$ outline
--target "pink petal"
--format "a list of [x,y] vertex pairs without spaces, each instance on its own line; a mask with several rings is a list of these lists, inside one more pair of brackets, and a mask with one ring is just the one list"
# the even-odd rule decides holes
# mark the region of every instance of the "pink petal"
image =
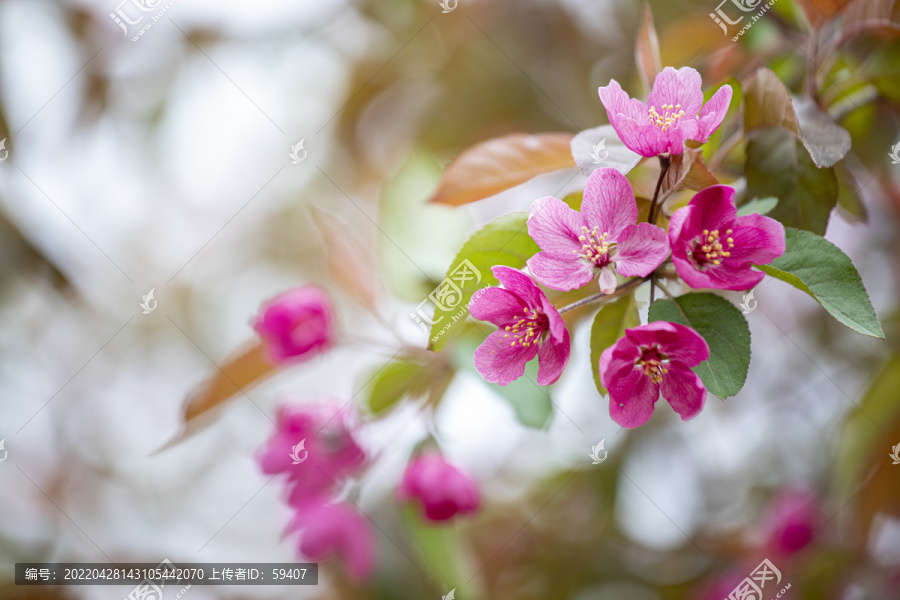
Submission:
[[511,324],[518,317],[523,313],[524,303],[514,294],[507,290],[496,287],[489,287],[477,291],[470,300],[469,307],[470,314],[477,319],[490,322],[501,327]]
[[749,264],[735,266],[727,260],[719,265],[706,265],[701,272],[690,260],[679,257],[673,253],[673,262],[680,277],[692,288],[697,289],[708,288],[735,291],[744,291],[752,288],[764,278],[764,272],[753,270]]
[[613,121],[623,117],[636,121],[642,119],[646,120],[648,117],[647,106],[639,100],[630,98],[626,92],[624,92],[616,80],[610,80],[609,86],[600,87],[598,91],[602,103],[606,109],[611,124],[617,129],[616,125]]
[[595,170],[589,178],[585,186],[584,195],[581,211],[589,229],[598,226],[600,235],[608,232],[610,241],[616,240],[624,229],[637,221],[638,211],[636,201],[630,184],[623,174],[615,168],[608,167]]
[[529,306],[533,308],[539,308],[541,305],[541,300],[544,296],[543,292],[536,285],[529,276],[518,270],[507,266],[497,265],[492,268],[492,273],[505,288],[517,296]]
[[613,259],[619,274],[626,277],[638,276],[643,277],[649,274],[665,260],[669,253],[669,245],[666,233],[662,228],[648,223],[640,223],[627,227],[620,235],[617,241],[617,251]]
[[771,218],[757,214],[751,214],[737,218],[733,226],[734,231],[730,237],[734,240],[734,247],[730,249],[730,256],[725,262],[731,261],[758,264],[767,264],[785,253],[785,230],[781,223]]
[[570,341],[568,331],[564,330],[563,340],[559,342],[548,340],[540,344],[538,355],[539,367],[537,381],[538,385],[550,385],[558,380],[566,366],[569,359],[570,351]]
[[515,346],[511,345],[514,340],[513,336],[505,337],[508,333],[501,329],[490,334],[482,344],[474,352],[474,364],[477,370],[486,381],[502,385],[506,385],[523,375],[526,363],[535,357],[538,352],[537,344],[533,343],[526,348],[518,341]]
[[680,105],[680,110],[684,111],[686,119],[698,115],[703,102],[701,75],[694,69],[690,67],[683,67],[677,70],[671,67],[666,67],[656,78],[647,103],[648,107],[655,107],[659,113],[663,114],[661,107],[665,104]]
[[529,234],[543,251],[552,253],[569,254],[582,249],[582,243],[578,238],[584,233],[582,229],[586,224],[582,215],[558,199],[551,197],[546,197],[533,202],[527,224]]
[[646,423],[652,416],[655,403],[659,397],[659,384],[653,383],[641,370],[632,366],[629,371],[620,371],[621,375],[616,375],[610,385],[606,386],[609,391],[610,405],[610,416],[616,423],[626,428],[636,428]]
[[646,325],[626,330],[626,339],[636,347],[659,344],[662,352],[671,360],[683,363],[688,366],[692,367],[697,365],[709,358],[709,349],[705,340],[694,329],[678,323],[655,321]]
[[604,294],[612,294],[617,289],[617,282],[615,273],[611,267],[608,266],[601,269],[598,280],[600,291]]
[[722,85],[702,108],[699,114],[699,137],[695,138],[697,141],[706,142],[711,134],[718,128],[726,115],[730,105],[733,92],[730,85]]
[[530,273],[541,283],[550,288],[563,291],[569,291],[583,286],[593,279],[593,265],[585,260],[579,255],[572,254],[540,252],[529,259],[527,263]]
[[561,316],[557,310],[544,295],[542,302],[542,307],[541,311],[548,317],[549,322],[550,340],[554,342],[559,343],[568,338],[568,334],[565,323]]
[[654,157],[669,151],[670,142],[667,134],[654,125],[650,124],[646,115],[644,119],[638,120],[622,117],[617,121],[610,121],[621,140],[626,147],[644,157]]
[[681,416],[682,420],[686,421],[696,416],[702,410],[706,396],[706,389],[698,375],[679,362],[670,362],[667,367],[668,372],[664,374],[661,384],[662,395],[677,413]]
[[664,134],[667,138],[668,142],[668,152],[671,154],[681,154],[684,150],[684,144],[686,140],[696,139],[699,135],[699,125],[697,120],[684,117],[679,122],[668,129]]
[[721,234],[731,227],[736,218],[737,212],[734,201],[735,191],[733,187],[722,185],[716,185],[704,189],[693,196],[688,206],[692,208],[682,234],[691,237],[702,235],[703,229],[714,230],[719,230]]

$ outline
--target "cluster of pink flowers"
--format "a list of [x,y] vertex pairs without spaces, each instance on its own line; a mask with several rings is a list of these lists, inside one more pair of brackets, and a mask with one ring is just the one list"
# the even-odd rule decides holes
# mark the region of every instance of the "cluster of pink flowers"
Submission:
[[[570,352],[569,334],[561,316],[537,284],[560,291],[576,290],[597,278],[601,294],[612,294],[617,288],[617,277],[648,277],[670,257],[679,276],[691,287],[748,291],[765,276],[752,265],[767,264],[785,252],[784,226],[772,219],[756,214],[737,217],[734,188],[718,185],[702,190],[671,216],[668,233],[654,223],[637,223],[638,210],[633,190],[624,175],[614,168],[595,169],[586,183],[580,212],[551,196],[534,201],[527,223],[529,234],[542,250],[526,261],[530,275],[501,265],[492,269],[501,286],[482,289],[472,297],[469,308],[473,317],[493,323],[498,327],[475,352],[474,365],[486,381],[504,385],[522,376],[527,362],[538,356],[538,384],[556,383],[566,366]],[[602,383],[609,392],[611,417],[622,426],[632,428],[647,423],[661,394],[685,421],[697,415],[703,407],[707,390],[692,368],[709,358],[709,346],[694,329],[675,323],[658,322],[627,330],[624,337],[603,352],[598,366]],[[704,106],[700,75],[692,68],[665,68],[656,79],[647,103],[628,97],[615,80],[600,90],[600,97],[623,144],[645,157],[682,154],[686,140],[704,143],[724,119],[731,100],[732,88],[723,85]]]

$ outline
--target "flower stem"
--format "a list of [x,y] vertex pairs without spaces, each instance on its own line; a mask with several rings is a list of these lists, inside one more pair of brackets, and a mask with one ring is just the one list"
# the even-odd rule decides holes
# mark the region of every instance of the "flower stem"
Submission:
[[659,207],[657,206],[662,184],[671,165],[671,157],[667,155],[659,155],[660,168],[660,175],[658,180],[656,186],[649,213],[647,222],[655,225],[658,217]]
[[611,300],[625,294],[635,287],[646,281],[646,278],[639,278],[630,280],[622,284],[613,292],[609,294],[598,293],[584,298],[566,306],[556,309],[560,314],[590,304]]

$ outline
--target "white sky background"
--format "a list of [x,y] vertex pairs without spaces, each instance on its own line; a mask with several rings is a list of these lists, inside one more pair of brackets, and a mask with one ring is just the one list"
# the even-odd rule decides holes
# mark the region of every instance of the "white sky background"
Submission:
[[[287,204],[310,201],[303,193],[335,146],[329,127],[315,134],[346,101],[350,62],[374,51],[389,58],[397,48],[385,31],[333,0],[181,0],[136,43],[120,38],[111,20],[98,57],[114,75],[111,104],[95,126],[77,127],[77,109],[84,79],[74,75],[84,63],[50,3],[21,0],[0,3],[0,93],[15,135],[7,143],[11,159],[0,167],[0,200],[6,213],[61,267],[77,289],[75,300],[62,299],[48,287],[19,283],[0,304],[0,431],[11,459],[0,465],[0,576],[11,577],[13,563],[48,545],[56,561],[106,562],[101,550],[118,562],[294,561],[294,540],[280,540],[289,517],[277,479],[267,486],[252,457],[272,429],[268,418],[247,399],[237,399],[211,429],[162,455],[148,455],[175,431],[184,394],[215,369],[203,353],[219,361],[253,334],[247,324],[262,300],[304,280],[323,280],[321,266],[265,264],[259,239]],[[836,437],[839,420],[867,383],[840,363],[820,360],[800,324],[819,308],[800,293],[774,281],[757,290],[758,309],[750,315],[754,357],[745,391],[725,404],[710,396],[707,409],[691,423],[676,423],[667,404],[659,402],[655,419],[669,420],[657,438],[645,437],[623,467],[634,483],[624,485],[617,509],[625,531],[637,541],[661,549],[677,546],[704,518],[703,479],[733,478],[738,502],[764,462],[793,457],[798,480],[818,471]],[[560,469],[589,465],[590,447],[604,438],[611,454],[623,439],[593,387],[588,366],[586,329],[574,332],[572,361],[553,398],[559,406],[549,432],[529,431],[516,423],[508,405],[467,376],[457,379],[441,409],[437,428],[447,453],[483,481],[489,500],[514,498],[531,483]],[[341,349],[252,390],[250,396],[269,416],[292,389],[346,400],[359,389],[362,374],[384,357]],[[885,256],[874,252],[871,241],[892,233],[869,198],[870,230],[835,219],[828,236],[855,259],[879,313],[892,305],[892,280]],[[364,506],[390,493],[408,452],[428,427],[403,410],[365,434],[368,446],[386,455],[365,487]],[[183,35],[171,21],[183,28],[217,27],[234,40],[185,55]],[[149,132],[142,124],[168,80],[172,88],[157,129]],[[237,598],[247,595],[240,587],[193,587],[189,598]],[[103,600],[123,597],[120,587],[71,588],[79,597]],[[394,301],[383,309],[415,334],[405,319],[412,306]],[[310,160],[290,165],[289,148],[304,136]],[[137,302],[154,287],[160,309],[142,316]],[[340,303],[343,323],[364,322],[355,305]],[[252,588],[253,598],[283,597],[282,589]],[[81,2],[101,15],[115,8],[115,2]],[[335,212],[356,211],[339,193],[334,193]],[[871,343],[848,331],[847,348]],[[58,511],[39,489],[67,501]],[[818,361],[815,367],[777,328]],[[52,401],[17,435],[17,430],[51,397]]]

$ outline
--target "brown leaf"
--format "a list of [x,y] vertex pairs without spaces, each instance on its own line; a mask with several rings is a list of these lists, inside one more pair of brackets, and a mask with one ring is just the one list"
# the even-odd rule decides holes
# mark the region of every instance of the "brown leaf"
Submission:
[[350,296],[366,308],[374,308],[377,292],[376,282],[373,275],[376,271],[373,264],[370,251],[361,243],[356,235],[350,235],[351,228],[332,214],[313,208],[312,215],[324,239],[329,273],[335,282]]
[[797,2],[804,10],[810,23],[817,25],[829,21],[849,4],[851,0],[797,0]]
[[649,4],[645,1],[641,24],[639,28],[636,40],[635,56],[638,73],[645,89],[649,92],[657,74],[662,70],[658,38]]
[[745,80],[742,85],[745,105],[744,126],[746,132],[759,128],[769,126],[779,126],[797,135],[800,133],[797,117],[793,107],[789,93],[787,89],[774,72],[766,68],[760,68]]
[[540,134],[516,134],[483,142],[465,151],[447,167],[442,176],[437,190],[428,201],[458,206],[486,198],[526,182],[539,175],[576,166],[571,154],[570,145],[573,135],[568,133],[544,133]]
[[663,182],[664,199],[679,190],[686,189],[698,191],[719,183],[714,174],[707,168],[702,159],[702,149],[685,148],[683,153],[672,157],[671,165]]

